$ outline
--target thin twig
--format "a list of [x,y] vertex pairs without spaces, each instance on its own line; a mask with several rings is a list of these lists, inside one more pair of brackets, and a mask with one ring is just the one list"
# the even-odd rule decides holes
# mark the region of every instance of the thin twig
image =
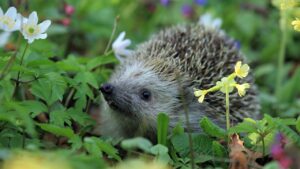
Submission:
[[65,107],[67,107],[69,105],[70,101],[72,98],[74,94],[75,90],[73,87],[68,95],[65,103]]
[[118,16],[117,16],[114,21],[113,29],[108,43],[104,52],[105,56],[109,50],[110,47],[114,36],[116,31],[117,25],[118,22],[120,17]]

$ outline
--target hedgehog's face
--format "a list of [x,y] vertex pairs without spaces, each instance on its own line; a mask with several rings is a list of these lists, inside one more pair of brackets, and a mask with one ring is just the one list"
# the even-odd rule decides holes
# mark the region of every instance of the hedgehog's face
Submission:
[[146,116],[151,119],[156,119],[156,113],[162,112],[171,113],[178,105],[178,87],[174,84],[170,82],[164,80],[152,69],[147,67],[141,63],[134,62],[136,63],[127,64],[120,67],[114,74],[109,82],[101,86],[101,91],[106,101],[110,108],[116,112],[129,117],[133,116],[142,118]]

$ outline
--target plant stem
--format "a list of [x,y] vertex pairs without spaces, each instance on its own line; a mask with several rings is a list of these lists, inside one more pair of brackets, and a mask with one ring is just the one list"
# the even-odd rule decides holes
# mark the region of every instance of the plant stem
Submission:
[[265,144],[264,135],[261,135],[262,139],[262,144],[263,148],[262,146],[263,150],[262,149],[263,152],[263,158],[265,155]]
[[189,115],[189,109],[185,98],[185,94],[181,81],[179,74],[179,72],[176,72],[176,76],[178,81],[180,94],[181,96],[184,112],[185,113],[186,125],[188,135],[189,143],[190,153],[191,165],[191,169],[195,169],[195,159],[193,144],[193,140],[190,128]]
[[[16,50],[10,58],[9,60],[3,69],[0,75],[0,80],[2,80],[5,76],[5,74],[8,70],[9,72],[9,69],[12,64],[15,60],[18,53],[18,50]],[[17,45],[17,49],[21,48],[20,47],[21,41],[21,33],[18,34]]]
[[[16,79],[16,84],[15,88],[14,93],[15,94],[18,88],[20,83],[19,80],[21,75],[21,71],[18,71],[17,80]],[[29,44],[27,42],[26,45],[21,57],[20,64],[20,66],[22,66],[25,54],[28,48]]]
[[111,45],[112,41],[113,38],[117,27],[117,24],[119,20],[119,16],[117,16],[114,21],[113,29],[108,43],[104,52],[105,55],[107,55],[107,52],[110,52],[108,51]]
[[226,88],[225,97],[225,102],[226,106],[225,104],[226,112],[226,126],[227,132],[229,130],[230,126],[230,120],[229,115],[230,117],[229,111],[230,113],[229,100],[229,94],[228,87]]
[[277,79],[276,83],[275,94],[278,100],[280,92],[279,94],[280,89],[283,79],[283,70],[285,58],[286,44],[287,39],[286,22],[286,15],[285,10],[280,10],[280,23],[281,37],[279,53],[278,60],[278,70]]

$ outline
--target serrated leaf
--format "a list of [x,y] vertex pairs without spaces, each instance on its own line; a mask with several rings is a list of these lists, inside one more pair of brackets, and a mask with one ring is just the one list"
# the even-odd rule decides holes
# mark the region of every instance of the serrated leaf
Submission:
[[58,111],[53,111],[49,113],[50,119],[50,123],[51,123],[58,126],[63,127],[64,127],[65,122],[66,123],[70,126],[71,124],[70,117],[68,113],[67,114],[66,110],[56,110]]
[[158,144],[166,145],[167,141],[168,130],[169,126],[169,118],[167,114],[163,113],[159,113],[157,119],[157,134]]
[[[212,155],[212,139],[207,136],[208,135],[202,134],[193,134],[192,137],[193,144],[193,148],[196,153],[207,155]],[[191,150],[190,147],[189,137],[187,133],[184,133],[184,134],[172,136],[171,141],[176,151],[183,157],[187,156]]]
[[240,123],[239,123],[235,126],[231,127],[228,132],[229,134],[238,133],[247,133],[256,132],[257,130],[256,125],[256,121],[250,118],[244,118],[244,121]]
[[213,123],[213,122],[206,117],[205,117],[203,118],[202,118],[200,122],[200,126],[206,134],[207,134],[214,137],[220,138],[224,138],[228,135],[226,135],[226,131]]
[[42,78],[32,84],[31,90],[32,94],[42,99],[47,102],[48,105],[52,105],[55,101],[62,100],[67,85],[64,79],[60,74],[51,72],[45,75],[45,78]]
[[56,126],[58,125],[48,124],[38,123],[37,125],[42,129],[45,131],[46,131],[58,136],[63,136],[68,138],[71,139],[76,136],[74,132],[71,128],[65,127],[64,128],[62,127]]
[[98,88],[99,87],[96,79],[94,75],[95,74],[93,74],[90,72],[81,72],[77,74],[74,79],[77,83],[86,83],[90,85],[95,88]]
[[46,112],[47,112],[48,109],[46,105],[41,102],[32,100],[25,100],[27,101],[23,101],[19,104],[24,107],[28,110],[28,112],[32,113],[31,116],[32,117],[34,117],[41,113]]
[[276,118],[272,118],[272,117],[266,114],[264,116],[267,120],[269,124],[277,128],[277,130],[278,130],[284,134],[289,140],[293,142],[299,147],[300,147],[300,136],[293,130],[287,126],[288,125],[283,124],[281,120]]
[[94,137],[88,137],[90,138],[85,138],[85,142],[93,143],[97,143],[96,144],[100,150],[104,152],[109,155],[115,159],[119,161],[121,161],[121,159],[119,155],[118,154],[117,148],[116,150],[111,144],[104,141],[98,138]]

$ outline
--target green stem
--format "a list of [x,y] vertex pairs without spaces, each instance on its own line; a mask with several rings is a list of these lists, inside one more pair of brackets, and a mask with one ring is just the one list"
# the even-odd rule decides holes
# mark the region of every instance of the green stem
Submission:
[[114,21],[113,29],[108,43],[104,52],[105,55],[107,55],[108,50],[109,50],[114,36],[116,31],[118,22],[119,20],[119,16],[117,16]]
[[[15,94],[19,86],[20,82],[19,80],[21,75],[21,71],[18,71],[17,80],[16,79],[16,84],[15,88],[14,93]],[[25,54],[28,48],[29,44],[27,42],[26,45],[21,57],[20,64],[20,66],[22,66]]]
[[280,96],[279,95],[280,88],[283,80],[283,70],[285,58],[286,44],[287,39],[286,22],[286,17],[285,10],[281,10],[280,13],[280,24],[281,34],[280,49],[278,59],[278,70],[277,79],[276,83],[275,94],[277,98],[278,100]]
[[[0,80],[2,80],[5,76],[6,72],[9,71],[9,70],[11,66],[15,60],[16,57],[18,53],[18,50],[16,50],[13,55],[12,55],[7,63],[3,69],[0,75]],[[21,48],[20,47],[21,41],[21,33],[18,34],[17,45],[17,49]]]
[[228,88],[227,86],[225,94],[225,98],[226,106],[225,104],[226,112],[226,126],[227,132],[229,130],[230,126],[230,118],[229,117],[230,113],[229,115],[230,110],[229,105],[229,93]]
[[263,148],[262,146],[263,150],[262,149],[263,152],[263,158],[265,155],[265,144],[264,135],[261,135],[262,139],[262,144]]

